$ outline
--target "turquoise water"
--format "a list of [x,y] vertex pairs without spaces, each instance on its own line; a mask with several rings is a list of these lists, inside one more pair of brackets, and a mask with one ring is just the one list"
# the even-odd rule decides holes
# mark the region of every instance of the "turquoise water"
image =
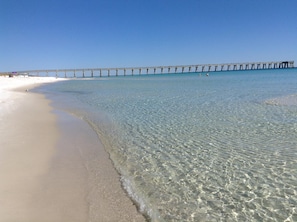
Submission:
[[297,221],[297,106],[269,105],[266,100],[297,93],[297,69],[288,70],[267,70],[255,71],[211,72],[209,77],[196,73],[182,74],[118,77],[64,81],[43,87],[42,91],[56,101],[59,107],[86,120],[98,134],[121,176],[123,185],[129,194],[138,204],[141,212],[149,216],[152,221]]

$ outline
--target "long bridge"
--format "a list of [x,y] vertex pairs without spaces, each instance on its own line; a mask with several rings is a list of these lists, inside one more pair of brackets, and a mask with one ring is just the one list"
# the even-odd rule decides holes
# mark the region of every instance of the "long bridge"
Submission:
[[229,71],[254,70],[275,69],[279,69],[294,68],[294,61],[276,61],[272,62],[258,62],[236,63],[210,64],[187,65],[169,66],[161,66],[139,67],[108,68],[96,68],[74,69],[59,69],[37,70],[32,70],[13,72],[0,73],[1,74],[18,75],[41,76],[50,76],[70,78],[83,77],[83,78],[96,77],[124,76],[129,75],[158,74],[183,73],[201,73],[206,72]]

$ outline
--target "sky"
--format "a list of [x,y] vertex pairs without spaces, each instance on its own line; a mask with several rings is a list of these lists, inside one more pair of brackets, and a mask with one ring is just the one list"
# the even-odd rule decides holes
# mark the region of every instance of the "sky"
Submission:
[[235,62],[266,62],[273,61],[294,60],[297,67],[297,0],[0,0],[0,71],[14,71],[44,69],[105,68],[179,65],[209,64]]

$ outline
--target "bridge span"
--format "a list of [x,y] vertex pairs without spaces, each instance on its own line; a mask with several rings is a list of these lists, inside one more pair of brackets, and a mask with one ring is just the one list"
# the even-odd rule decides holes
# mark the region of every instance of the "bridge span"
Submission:
[[1,74],[24,74],[32,76],[50,76],[72,78],[81,77],[85,78],[94,77],[100,77],[121,76],[132,75],[154,74],[195,73],[211,72],[226,71],[255,70],[274,69],[279,69],[294,68],[294,61],[278,61],[274,62],[258,62],[236,63],[210,64],[187,65],[169,66],[161,66],[139,67],[108,68],[95,68],[73,69],[59,69],[37,70],[32,70],[13,72],[0,73]]

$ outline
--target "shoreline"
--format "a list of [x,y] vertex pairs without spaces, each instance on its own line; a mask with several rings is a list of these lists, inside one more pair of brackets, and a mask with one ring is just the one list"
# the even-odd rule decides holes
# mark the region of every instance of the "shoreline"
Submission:
[[0,77],[0,118],[1,122],[0,131],[0,175],[2,183],[0,185],[0,220],[9,221],[113,221],[145,221],[144,216],[137,211],[136,207],[121,186],[120,178],[99,139],[97,135],[86,122],[76,117],[58,110],[50,105],[50,101],[44,95],[30,92],[31,89],[43,83],[53,82],[60,80],[49,77],[22,77],[10,78]]

